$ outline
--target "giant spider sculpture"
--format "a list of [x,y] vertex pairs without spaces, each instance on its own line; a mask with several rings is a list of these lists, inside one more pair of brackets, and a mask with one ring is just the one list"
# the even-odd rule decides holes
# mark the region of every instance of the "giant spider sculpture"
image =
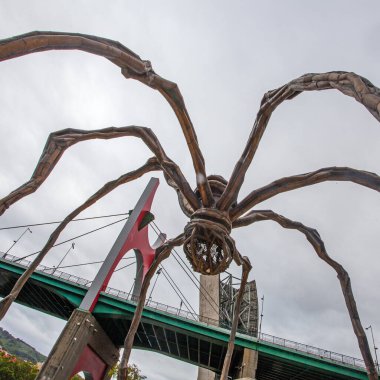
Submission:
[[162,171],[169,186],[173,187],[177,193],[181,209],[190,219],[183,232],[176,239],[169,240],[157,250],[155,259],[144,280],[136,310],[129,332],[125,340],[125,348],[118,376],[118,380],[125,380],[127,373],[127,364],[142,311],[149,283],[161,261],[167,257],[174,246],[183,245],[185,254],[194,271],[207,275],[214,275],[225,271],[233,260],[237,265],[242,266],[242,282],[237,301],[230,339],[220,379],[227,379],[237,326],[240,302],[251,266],[248,258],[240,255],[230,234],[231,230],[264,220],[273,220],[288,229],[294,229],[304,234],[318,256],[336,271],[352,323],[366,367],[369,379],[377,380],[377,373],[370,351],[366,336],[360,321],[348,274],[342,266],[328,255],[321,237],[316,230],[271,211],[252,209],[259,203],[284,192],[326,181],[349,181],[380,191],[380,178],[377,174],[345,167],[328,167],[312,172],[280,179],[253,191],[241,201],[237,200],[247,170],[254,156],[272,113],[283,101],[291,99],[305,91],[336,89],[363,104],[374,117],[380,121],[380,90],[363,77],[350,72],[334,72],[304,75],[275,90],[267,92],[263,98],[253,128],[241,157],[235,167],[229,181],[217,175],[207,176],[203,157],[197,141],[197,137],[178,86],[155,73],[149,61],[145,61],[118,42],[89,35],[51,32],[33,32],[0,41],[0,60],[6,60],[32,53],[56,49],[61,50],[75,49],[102,56],[121,68],[123,77],[134,79],[160,92],[168,102],[176,115],[186,140],[195,170],[197,188],[193,191],[180,169],[166,154],[152,130],[142,127],[132,126],[94,130],[67,129],[51,133],[34,172],[30,180],[0,200],[0,215],[14,203],[37,190],[51,172],[67,148],[81,141],[93,139],[110,139],[128,136],[139,137],[154,154],[143,166],[104,185],[85,202],[69,214],[51,235],[48,241],[33,263],[18,280],[10,294],[0,302],[0,319],[4,316],[30,276],[40,263],[68,223],[81,212],[120,185],[134,180],[151,171]]

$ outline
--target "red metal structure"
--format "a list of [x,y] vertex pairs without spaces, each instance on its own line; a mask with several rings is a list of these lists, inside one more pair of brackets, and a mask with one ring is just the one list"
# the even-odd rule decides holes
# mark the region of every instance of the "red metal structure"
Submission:
[[73,377],[76,373],[85,372],[85,380],[103,380],[106,375],[107,366],[101,358],[87,345],[84,349],[82,354],[76,365],[72,374]]
[[148,230],[147,226],[150,220],[154,218],[150,211],[155,193],[159,184],[159,179],[152,178],[143,193],[129,217],[98,273],[93,282],[86,296],[80,306],[80,309],[92,312],[96,304],[100,292],[105,290],[114,271],[120,261],[130,250],[134,249],[136,256],[137,265],[136,270],[136,278],[133,294],[136,298],[139,294],[142,282],[147,272],[153,261],[156,249],[165,239],[165,235],[160,235],[155,243],[151,247],[148,237]]
[[[147,186],[130,215],[97,274],[78,309],[74,311],[69,321],[65,327],[37,378],[42,379],[51,378],[57,380],[66,380],[78,373],[85,372],[85,380],[109,380],[109,370],[116,362],[118,358],[118,351],[106,334],[98,324],[92,314],[98,300],[100,292],[105,290],[116,267],[124,256],[133,249],[136,256],[136,278],[133,293],[137,300],[141,288],[142,282],[155,257],[156,249],[165,241],[165,235],[161,234],[151,247],[148,236],[148,225],[154,218],[150,211],[154,197],[160,181],[152,177]],[[111,356],[109,350],[114,351]]]

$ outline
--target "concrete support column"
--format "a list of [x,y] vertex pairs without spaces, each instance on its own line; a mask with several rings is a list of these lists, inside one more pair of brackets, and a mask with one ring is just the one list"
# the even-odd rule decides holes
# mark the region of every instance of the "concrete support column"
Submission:
[[[199,310],[199,314],[204,317],[205,322],[208,318],[219,321],[219,275],[209,276],[201,275],[200,278],[201,290],[200,288]],[[215,380],[215,373],[207,369],[199,368],[198,371],[198,380]]]
[[114,345],[91,313],[86,311],[75,309],[71,316],[36,378],[36,380],[68,380],[75,374],[82,371],[86,373],[86,379],[99,380],[109,380],[108,372],[117,362],[119,355],[119,351]]
[[238,375],[239,376],[239,380],[255,380],[257,366],[258,360],[258,353],[259,352],[248,349],[244,349],[243,357],[241,365],[241,368]]

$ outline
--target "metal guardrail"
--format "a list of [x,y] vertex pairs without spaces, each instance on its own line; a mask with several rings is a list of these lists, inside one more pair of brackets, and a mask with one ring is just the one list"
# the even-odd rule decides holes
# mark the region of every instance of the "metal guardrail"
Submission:
[[[366,368],[363,360],[312,346],[277,337],[264,333],[260,333],[258,338],[252,338],[296,351],[309,354],[323,359],[327,359],[340,364],[356,367],[362,369]],[[189,320],[216,327],[230,329],[230,324],[220,324],[219,320],[213,319],[196,314],[186,310],[180,309],[148,299],[145,304],[146,307],[180,317]],[[89,288],[92,282],[88,280],[61,271],[56,268],[47,267],[43,265],[38,265],[37,271],[80,285],[84,287]],[[138,298],[129,293],[109,287],[107,287],[105,293],[121,299],[137,303]],[[32,262],[9,254],[2,254],[0,259],[5,260],[24,267],[29,267]],[[247,331],[239,328],[238,332],[247,335]]]
[[[54,267],[49,267],[39,264],[36,270],[68,281],[84,286],[88,287],[91,285],[92,281],[87,280],[74,275],[69,274],[61,271]],[[24,267],[29,267],[31,264],[33,262],[25,259],[21,259],[15,256],[8,254],[3,254],[0,258],[13,263],[18,264]]]
[[332,360],[332,361],[346,365],[357,367],[364,369],[366,368],[364,361],[360,359],[337,353],[323,349],[296,342],[282,338],[277,337],[264,333],[260,333],[259,340],[267,342],[278,346],[282,346],[293,350],[309,354],[324,359]]

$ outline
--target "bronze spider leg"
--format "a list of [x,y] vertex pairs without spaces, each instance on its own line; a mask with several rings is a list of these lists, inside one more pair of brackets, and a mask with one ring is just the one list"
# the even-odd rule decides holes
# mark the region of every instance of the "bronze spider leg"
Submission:
[[182,233],[177,237],[166,242],[156,250],[156,254],[154,260],[145,277],[142,285],[135,311],[129,330],[124,342],[124,351],[120,361],[119,372],[118,370],[117,380],[126,380],[128,373],[128,363],[131,352],[132,351],[134,338],[140,322],[146,298],[146,295],[152,278],[156,272],[158,267],[162,261],[169,257],[172,249],[176,246],[182,245],[184,241],[184,234]]
[[23,274],[16,283],[10,294],[0,302],[0,320],[4,317],[7,311],[33,272],[38,266],[57,240],[60,234],[67,224],[81,212],[121,184],[137,178],[149,171],[162,169],[168,184],[176,189],[181,207],[186,214],[192,210],[192,203],[196,202],[194,194],[178,166],[167,156],[154,133],[148,128],[131,126],[118,128],[114,127],[91,131],[68,129],[52,133],[49,137],[37,166],[30,180],[0,201],[0,209],[4,212],[6,208],[13,203],[36,190],[48,176],[67,148],[81,141],[93,139],[109,139],[128,136],[132,136],[140,138],[156,156],[148,161],[142,168],[121,177],[117,180],[109,182],[84,203],[67,216],[51,235],[47,243],[28,269]]
[[369,380],[378,380],[377,371],[371,353],[366,335],[360,320],[359,313],[356,304],[351,285],[350,277],[344,267],[328,255],[324,243],[317,230],[308,227],[299,222],[291,220],[270,210],[253,210],[235,221],[233,224],[234,228],[246,226],[261,221],[271,220],[276,222],[286,229],[294,229],[302,233],[313,247],[318,257],[324,261],[336,271],[341,287],[350,317],[354,332],[357,338],[362,355],[365,363]]
[[143,166],[138,169],[125,174],[114,180],[107,183],[95,193],[80,206],[70,213],[57,227],[52,233],[44,247],[31,264],[19,278],[8,295],[0,301],[0,320],[4,317],[15,299],[16,299],[23,287],[33,273],[55,243],[63,230],[77,215],[95,203],[100,199],[121,185],[134,180],[151,171],[161,170],[160,164],[158,162],[157,158],[152,157]]
[[365,78],[353,73],[339,71],[319,74],[307,74],[299,78],[292,81],[278,89],[266,93],[262,99],[261,105],[245,148],[241,157],[235,166],[232,175],[225,190],[217,204],[218,208],[225,211],[229,209],[236,200],[245,177],[245,174],[253,159],[268,123],[271,115],[275,108],[285,100],[293,98],[304,91],[311,91],[331,89],[336,89],[344,94],[355,98],[359,103],[363,104],[376,119],[380,122],[380,89],[375,86]]
[[120,68],[124,77],[134,79],[160,92],[168,102],[175,113],[180,124],[190,152],[196,174],[196,181],[204,207],[213,206],[213,196],[207,178],[204,159],[198,144],[197,137],[178,85],[163,78],[154,72],[150,62],[142,60],[139,56],[118,42],[107,39],[89,35],[75,33],[43,32],[36,31],[0,41],[0,61],[11,59],[33,53],[52,50],[79,50],[104,57]]
[[[276,195],[284,192],[327,181],[350,181],[375,190],[380,191],[380,178],[377,174],[359,170],[343,167],[333,167],[329,168],[325,168],[312,172],[280,179],[273,182],[265,186],[253,191],[230,211],[230,216],[234,228],[239,220],[244,217],[242,214],[258,204]],[[366,353],[362,351],[363,359],[366,361],[365,357]],[[342,287],[343,292],[346,298],[344,287]],[[356,322],[351,319],[353,326]]]
[[178,199],[184,198],[185,205],[181,205],[192,210],[198,208],[198,201],[180,169],[166,154],[155,134],[151,129],[143,127],[133,126],[128,126],[119,128],[113,127],[96,130],[92,130],[66,129],[54,132],[50,134],[46,143],[44,149],[30,180],[12,192],[7,196],[0,200],[0,215],[2,215],[8,207],[25,196],[30,194],[37,190],[49,175],[62,156],[66,149],[79,142],[94,139],[110,139],[130,136],[140,138],[155,155],[164,173],[169,185],[176,188],[177,192],[181,192],[184,195]]
[[175,188],[181,201],[180,204],[185,213],[187,209],[192,209],[192,204],[197,201],[189,185],[178,166],[167,156],[154,133],[148,128],[130,126],[118,128],[114,127],[90,131],[71,129],[62,130],[50,134],[40,159],[30,180],[0,201],[0,215],[12,204],[27,195],[37,190],[51,172],[67,148],[81,141],[93,139],[109,139],[128,136],[139,137],[156,156],[148,161],[144,166],[137,170],[126,174],[118,179],[110,182],[104,186],[84,203],[67,216],[51,235],[48,241],[31,265],[18,280],[8,296],[0,302],[0,320],[2,319],[28,279],[52,247],[67,224],[81,212],[121,184],[128,182],[141,176],[149,171],[162,169],[169,185]]
[[253,191],[249,194],[230,211],[230,217],[232,221],[235,220],[256,205],[276,195],[281,193],[327,181],[349,181],[369,188],[380,192],[380,177],[375,173],[344,167],[327,167],[311,172],[293,176],[285,177]]
[[231,328],[230,337],[228,344],[221,375],[220,380],[227,380],[233,353],[236,334],[239,320],[239,316],[241,304],[244,294],[249,274],[252,268],[249,260],[247,256],[242,257],[237,251],[235,252],[239,257],[239,261],[235,260],[238,265],[242,265],[242,275],[241,282],[236,301],[234,308],[234,315]]

